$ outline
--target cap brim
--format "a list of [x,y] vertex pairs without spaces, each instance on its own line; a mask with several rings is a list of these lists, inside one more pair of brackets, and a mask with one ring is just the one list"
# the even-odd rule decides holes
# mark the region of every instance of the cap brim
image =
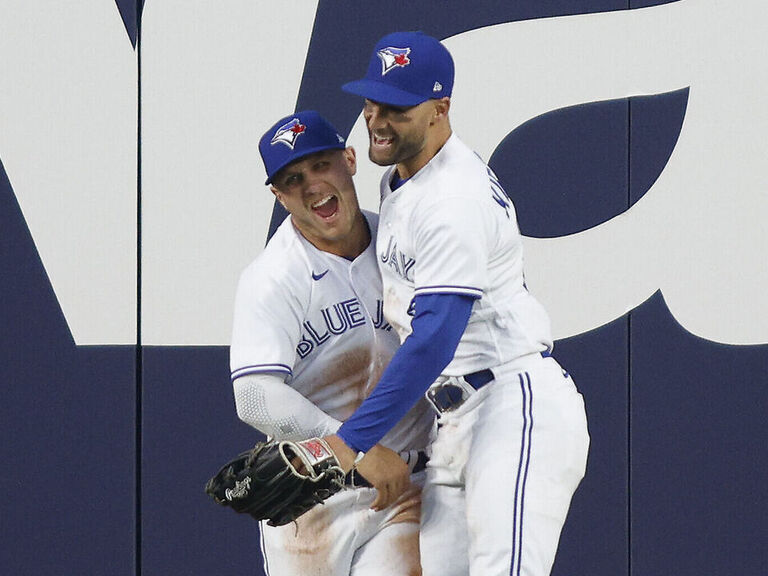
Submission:
[[379,103],[395,106],[414,106],[422,103],[430,98],[407,92],[383,83],[371,80],[364,79],[347,83],[342,86],[343,91],[360,96]]
[[341,142],[337,145],[326,145],[318,146],[304,150],[289,158],[275,169],[272,175],[265,180],[265,185],[271,184],[275,176],[284,168],[288,165],[307,156],[324,150],[337,149],[342,150],[346,148],[346,142]]

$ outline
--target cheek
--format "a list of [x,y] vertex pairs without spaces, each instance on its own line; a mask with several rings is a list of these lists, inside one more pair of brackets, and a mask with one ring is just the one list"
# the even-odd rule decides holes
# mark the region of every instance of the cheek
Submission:
[[281,196],[280,202],[284,208],[290,212],[294,212],[301,208],[301,203],[294,198],[290,196]]

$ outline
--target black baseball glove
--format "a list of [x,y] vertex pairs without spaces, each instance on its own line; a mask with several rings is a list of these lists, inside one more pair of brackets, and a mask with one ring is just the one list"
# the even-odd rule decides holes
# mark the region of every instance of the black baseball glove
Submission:
[[289,523],[342,489],[344,484],[344,474],[328,444],[318,437],[299,442],[283,441],[263,442],[229,462],[206,484],[205,491],[219,504],[230,507],[236,512],[249,514],[257,520],[266,520],[270,526],[281,526]]

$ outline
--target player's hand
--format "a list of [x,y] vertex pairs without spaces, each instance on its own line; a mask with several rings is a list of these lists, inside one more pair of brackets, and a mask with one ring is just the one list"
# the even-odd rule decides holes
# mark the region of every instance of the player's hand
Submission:
[[[377,444],[368,451],[365,456],[358,464],[356,469],[376,490],[376,497],[370,507],[374,510],[382,510],[397,501],[410,485],[410,472],[407,465],[400,455],[390,449]],[[345,444],[343,440],[335,435],[324,438],[332,448],[341,467],[347,473],[352,469],[356,455],[354,451]]]
[[357,469],[364,478],[373,485],[377,492],[376,497],[371,506],[373,510],[381,510],[395,503],[410,485],[410,471],[404,460],[395,452],[381,445],[376,445],[367,452],[365,456],[357,465]]

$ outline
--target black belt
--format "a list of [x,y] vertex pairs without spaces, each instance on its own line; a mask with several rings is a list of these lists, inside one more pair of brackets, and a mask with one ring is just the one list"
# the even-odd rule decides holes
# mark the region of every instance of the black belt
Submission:
[[[344,483],[347,486],[356,488],[363,487],[373,487],[358,471],[351,471],[345,476]],[[411,475],[420,472],[426,469],[426,466],[429,459],[425,451],[418,451],[416,461],[411,470]],[[410,465],[410,461],[406,463]]]
[[[456,409],[466,401],[467,397],[467,391],[460,386],[452,384],[445,384],[427,391],[427,398],[438,413],[442,414]],[[493,373],[489,368],[460,377],[476,391],[493,381],[495,377]],[[545,358],[551,356],[551,352],[548,350],[541,352],[541,356]]]

